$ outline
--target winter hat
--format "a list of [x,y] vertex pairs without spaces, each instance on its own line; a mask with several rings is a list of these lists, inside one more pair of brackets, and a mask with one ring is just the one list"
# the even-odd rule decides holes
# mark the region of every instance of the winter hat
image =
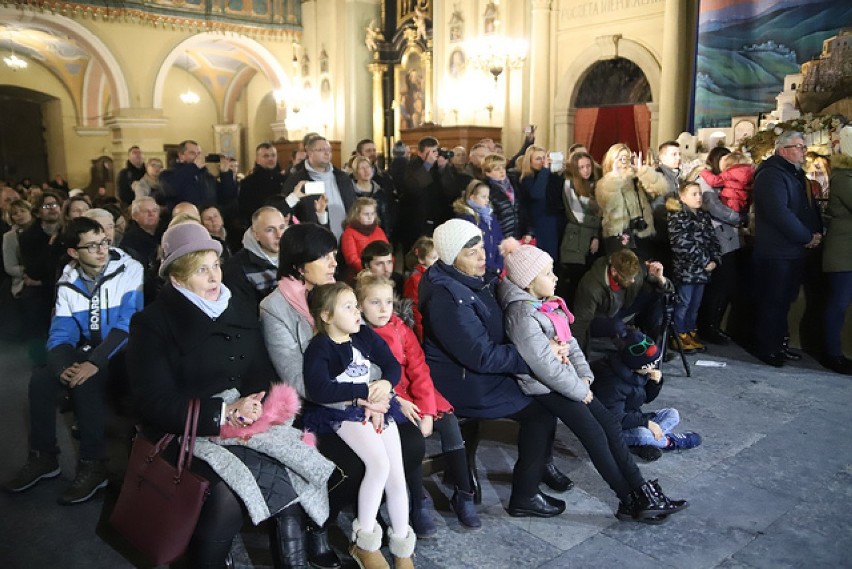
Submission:
[[167,229],[163,235],[162,240],[163,260],[159,270],[159,275],[165,279],[168,267],[177,259],[191,252],[212,250],[221,256],[222,248],[220,243],[212,238],[205,227],[194,222],[175,225]]
[[549,266],[553,264],[553,260],[548,253],[532,245],[523,245],[513,238],[509,238],[501,242],[500,249],[504,259],[504,265],[507,278],[521,289],[526,289],[539,274]]
[[451,219],[436,228],[432,236],[435,248],[441,261],[451,266],[460,252],[469,241],[475,237],[482,237],[482,232],[477,226],[470,222],[460,219]]
[[623,346],[619,353],[622,361],[630,370],[638,370],[650,364],[655,364],[661,358],[661,351],[654,341],[640,330],[636,329],[629,329],[622,338]]

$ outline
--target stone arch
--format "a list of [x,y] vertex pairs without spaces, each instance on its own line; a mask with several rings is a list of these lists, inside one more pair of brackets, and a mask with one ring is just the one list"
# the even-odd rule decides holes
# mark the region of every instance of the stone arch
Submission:
[[[286,89],[289,85],[288,79],[283,69],[275,56],[265,47],[256,41],[242,35],[234,33],[220,33],[206,32],[191,36],[177,44],[167,55],[158,71],[154,84],[153,95],[153,107],[157,109],[163,109],[163,95],[166,79],[171,68],[181,55],[188,49],[201,46],[212,41],[223,41],[241,50],[258,70],[266,77],[273,86],[273,90]],[[234,101],[226,100],[222,111],[233,108]],[[240,96],[238,91],[230,90],[228,99]]]
[[[109,48],[95,35],[85,27],[64,16],[38,12],[2,6],[0,10],[0,19],[13,22],[18,22],[23,26],[56,32],[74,42],[92,58],[92,62],[87,70],[81,101],[75,101],[79,111],[78,122],[81,126],[99,126],[103,124],[102,110],[97,103],[104,100],[104,85],[108,86],[111,93],[111,99],[118,108],[125,108],[130,106],[129,90],[121,67]],[[93,100],[96,104],[89,104]]]

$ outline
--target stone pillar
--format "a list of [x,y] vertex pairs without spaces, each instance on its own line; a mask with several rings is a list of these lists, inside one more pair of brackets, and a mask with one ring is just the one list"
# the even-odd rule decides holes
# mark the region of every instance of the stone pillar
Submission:
[[[566,110],[556,110],[554,114],[553,129],[554,135],[551,147],[554,150],[561,151],[566,154],[566,162],[567,160],[567,152],[568,148],[572,143],[574,124],[575,109],[570,109]],[[569,114],[570,116],[570,124],[569,121]]]
[[646,105],[651,113],[650,138],[650,147],[656,151],[658,144],[663,141],[659,139],[660,127],[660,113],[659,111],[660,105],[656,103],[647,103]]
[[388,157],[390,149],[384,148],[384,127],[383,84],[383,74],[387,66],[386,64],[378,63],[373,63],[368,66],[372,76],[372,138],[379,150],[383,152]]
[[550,102],[550,13],[551,0],[532,0],[532,11],[530,37],[530,48],[528,58],[530,73],[530,122],[538,127],[537,131],[536,144],[548,148],[550,143],[548,139],[551,131]]
[[285,140],[289,139],[288,134],[288,130],[286,125],[286,121],[282,120],[276,120],[269,125],[273,133],[273,140],[277,141],[278,140],[283,139]]
[[433,41],[431,38],[427,40],[427,49],[422,55],[424,87],[424,122],[428,123],[433,122],[432,110],[434,103],[434,98],[435,94],[433,90],[432,66],[433,62]]
[[162,114],[162,109],[136,109],[127,108],[116,110],[111,117],[105,120],[104,124],[112,132],[112,145],[111,154],[117,171],[124,167],[129,147],[135,145],[141,148],[146,158],[157,157],[165,159],[165,154],[163,149],[165,128],[167,121]]
[[662,63],[659,108],[659,128],[655,131],[652,123],[651,146],[655,147],[664,140],[676,138],[686,127],[689,81],[683,74],[685,68],[682,58],[689,57],[686,47],[688,19],[687,6],[680,0],[666,0],[664,12]]

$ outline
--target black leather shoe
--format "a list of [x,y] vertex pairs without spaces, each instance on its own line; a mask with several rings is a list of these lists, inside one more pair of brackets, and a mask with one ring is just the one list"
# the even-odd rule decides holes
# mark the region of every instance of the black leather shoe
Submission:
[[756,357],[763,362],[769,365],[776,367],[783,367],[787,360],[780,352],[765,355],[761,354],[756,354]]
[[542,482],[551,489],[561,493],[569,490],[573,488],[574,484],[572,480],[558,469],[553,462],[549,462],[545,466]]
[[799,361],[802,359],[802,355],[790,349],[785,347],[780,353],[785,360],[792,361]]
[[319,569],[340,569],[342,566],[342,562],[330,545],[328,538],[328,530],[323,527],[317,527],[312,524],[308,524],[306,534],[307,555],[310,566]]
[[561,507],[557,504],[553,504],[540,492],[531,497],[523,499],[511,498],[507,511],[511,517],[536,517],[547,518],[556,516],[562,513],[565,508],[565,503],[558,499]]
[[841,355],[842,356],[824,356],[820,362],[824,367],[837,373],[848,375],[852,375],[852,360],[850,360]]
[[539,493],[545,500],[549,504],[560,509],[561,512],[565,510],[566,506],[566,502],[558,498],[549,495],[542,492]]

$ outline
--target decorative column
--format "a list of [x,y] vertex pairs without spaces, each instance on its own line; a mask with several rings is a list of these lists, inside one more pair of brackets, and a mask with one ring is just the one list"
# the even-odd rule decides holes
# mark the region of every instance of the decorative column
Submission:
[[433,122],[432,110],[434,101],[433,83],[432,76],[433,41],[430,37],[427,41],[427,49],[422,55],[424,82],[424,93],[425,97],[424,116],[424,122],[428,123]]
[[368,67],[372,75],[372,139],[388,157],[389,149],[383,148],[385,139],[384,134],[384,115],[383,74],[388,65],[376,62],[369,64]]
[[529,63],[530,75],[530,122],[538,126],[536,143],[547,148],[551,142],[547,139],[551,130],[550,121],[550,10],[551,0],[532,0],[532,14],[531,21]]
[[651,146],[655,147],[664,140],[676,138],[686,127],[688,90],[689,82],[683,74],[682,57],[687,57],[686,52],[687,8],[682,0],[666,0],[664,11],[663,46],[659,108],[661,112],[659,116],[659,128],[655,131],[652,124]]
[[563,151],[566,155],[567,161],[567,151],[573,140],[574,120],[576,109],[572,108],[566,110],[558,110],[554,112],[553,129],[554,134],[551,149]]
[[659,111],[660,105],[656,103],[647,103],[646,105],[651,113],[650,142],[651,146],[655,151],[658,144],[663,141],[659,138],[660,128],[660,113]]
[[146,158],[155,157],[166,158],[163,150],[164,140],[164,133],[167,121],[162,115],[162,109],[150,109],[127,108],[116,110],[111,117],[105,120],[104,124],[112,132],[112,145],[111,154],[117,170],[125,164],[129,147],[134,145],[139,146]]

